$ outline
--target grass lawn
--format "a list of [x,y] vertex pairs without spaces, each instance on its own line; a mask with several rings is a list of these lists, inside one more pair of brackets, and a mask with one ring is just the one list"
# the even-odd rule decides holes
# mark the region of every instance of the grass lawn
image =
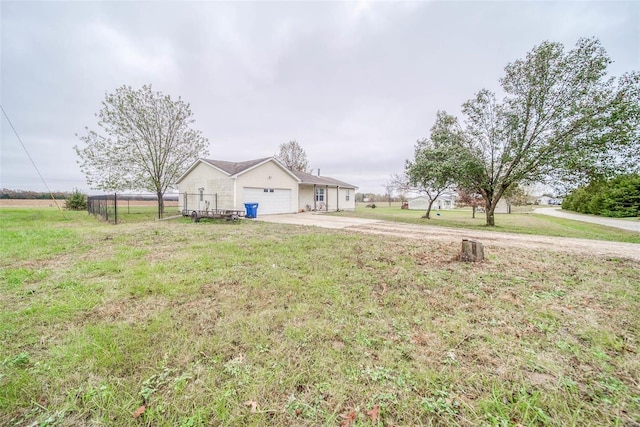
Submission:
[[387,204],[380,203],[375,209],[367,208],[358,203],[355,212],[346,212],[332,213],[332,215],[351,216],[407,223],[459,228],[508,232],[515,233],[578,238],[635,243],[640,243],[640,233],[578,221],[564,219],[541,214],[532,213],[530,209],[523,208],[511,214],[495,214],[495,227],[486,227],[485,213],[476,213],[476,218],[472,218],[471,208],[431,211],[431,219],[422,218],[426,211],[408,210],[403,210],[398,206],[387,206]]
[[640,422],[640,267],[637,262],[525,250],[516,256],[507,249],[492,249],[482,264],[465,264],[455,260],[460,244],[400,239],[250,221],[192,223],[188,220],[150,221],[140,217],[116,226],[103,223],[82,212],[67,212],[65,221],[55,209],[0,209],[0,425],[202,426],[207,425],[466,425],[577,425],[633,425]]

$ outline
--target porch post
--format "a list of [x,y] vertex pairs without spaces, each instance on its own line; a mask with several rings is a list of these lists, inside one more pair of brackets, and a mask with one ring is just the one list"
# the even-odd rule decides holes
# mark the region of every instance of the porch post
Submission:
[[329,212],[328,211],[329,201],[328,189],[328,185],[326,185],[325,188],[325,211]]

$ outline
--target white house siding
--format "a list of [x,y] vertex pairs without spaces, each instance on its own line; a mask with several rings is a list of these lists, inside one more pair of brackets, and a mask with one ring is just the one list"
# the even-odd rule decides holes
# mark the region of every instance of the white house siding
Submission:
[[[190,210],[198,210],[205,209],[207,200],[209,203],[209,209],[214,209],[216,206],[215,194],[217,194],[217,207],[220,209],[234,209],[233,191],[234,179],[210,165],[200,162],[178,185],[178,189],[180,194],[179,201],[179,210],[182,211],[185,207],[184,193],[188,194],[186,204],[186,208]],[[204,188],[203,195],[203,202],[199,200],[199,188]]]
[[425,197],[419,197],[409,200],[408,205],[409,209],[412,210],[426,210],[428,207],[429,202],[427,198]]
[[[244,189],[270,189],[279,190],[282,195],[284,190],[290,190],[289,206],[284,206],[279,213],[293,213],[297,212],[298,193],[298,182],[294,177],[275,163],[275,161],[270,161],[246,172],[237,177],[236,190],[236,205],[235,209],[244,209],[244,202],[255,202],[252,200],[245,200]],[[257,214],[261,213],[259,206]]]
[[494,211],[494,213],[499,214],[506,214],[511,213],[511,210],[509,204],[504,199],[500,199],[498,202]]
[[[433,210],[439,210],[452,209],[456,206],[454,202],[451,198],[445,197],[439,197],[433,202],[432,207]],[[428,207],[429,203],[428,197],[421,196],[416,198],[409,200],[408,205],[409,210],[425,210],[425,212]]]
[[[316,188],[324,188],[325,196],[324,204],[322,210],[334,211],[338,209],[341,210],[355,210],[355,189],[351,188],[340,188],[317,184]],[[311,183],[306,185],[301,185],[299,191],[299,198],[298,207],[299,211],[305,211],[314,209],[314,186]],[[321,209],[320,202],[316,202],[315,208],[319,210]],[[349,200],[346,199],[347,192],[349,195]]]
[[299,189],[299,198],[298,207],[300,211],[302,210],[307,211],[313,209],[314,205],[314,189],[313,185],[301,185]]
[[[350,189],[340,188],[339,209],[342,210],[346,210],[351,211],[355,210],[355,189],[351,188]],[[349,197],[349,200],[346,199],[348,193]]]

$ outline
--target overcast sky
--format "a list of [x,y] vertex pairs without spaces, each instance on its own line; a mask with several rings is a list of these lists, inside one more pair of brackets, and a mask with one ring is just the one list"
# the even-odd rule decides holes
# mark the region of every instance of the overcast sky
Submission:
[[[614,61],[609,70],[614,76],[640,68],[640,1],[442,2],[166,2],[144,1],[94,2],[0,1],[1,27],[1,103],[51,190],[90,189],[79,169],[74,148],[86,126],[98,130],[95,116],[106,94],[125,84],[137,88],[149,83],[157,90],[190,103],[196,119],[194,126],[209,139],[211,159],[240,161],[275,155],[279,144],[296,139],[306,151],[311,165],[326,175],[357,185],[362,192],[382,193],[391,173],[402,171],[405,159],[412,157],[416,140],[427,136],[439,109],[459,115],[461,104],[483,88],[496,90],[505,65],[521,57],[543,40],[560,42],[571,48],[580,37],[598,37]],[[36,190],[45,188],[3,115],[1,123],[1,188]]]

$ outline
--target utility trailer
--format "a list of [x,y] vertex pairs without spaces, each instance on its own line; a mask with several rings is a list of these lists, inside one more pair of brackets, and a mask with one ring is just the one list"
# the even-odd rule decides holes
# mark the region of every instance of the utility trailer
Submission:
[[245,217],[245,211],[243,210],[216,209],[202,210],[192,210],[184,209],[181,214],[185,217],[190,217],[193,222],[199,222],[202,218],[209,219],[217,219],[236,220]]

